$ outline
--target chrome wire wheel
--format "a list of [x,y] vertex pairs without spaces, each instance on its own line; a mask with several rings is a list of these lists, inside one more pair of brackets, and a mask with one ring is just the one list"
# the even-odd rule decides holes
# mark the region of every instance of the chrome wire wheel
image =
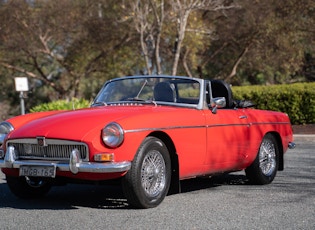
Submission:
[[269,133],[264,136],[255,159],[249,167],[245,169],[246,175],[250,183],[254,184],[258,184],[262,185],[271,183],[274,179],[277,173],[279,164],[280,152],[279,146],[276,138],[273,134]]
[[273,174],[276,168],[276,163],[277,165],[276,158],[276,150],[274,145],[273,142],[268,139],[267,139],[265,140],[264,140],[260,147],[259,154],[259,165],[262,172],[265,176],[269,176]]
[[171,181],[171,158],[167,146],[158,138],[149,136],[145,138],[139,147],[136,155],[135,156],[130,169],[122,179],[122,188],[129,204],[136,208],[152,208],[158,206],[164,199],[168,192]]
[[165,162],[160,152],[156,150],[151,151],[145,155],[141,169],[141,184],[146,194],[151,197],[155,197],[157,196],[164,190],[165,186],[166,177],[165,166]]

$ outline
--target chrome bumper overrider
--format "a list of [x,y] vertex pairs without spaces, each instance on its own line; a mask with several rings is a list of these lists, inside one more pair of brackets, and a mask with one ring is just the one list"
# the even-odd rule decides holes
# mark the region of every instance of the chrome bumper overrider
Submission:
[[20,166],[55,166],[58,171],[69,171],[75,174],[79,172],[103,173],[111,173],[128,171],[131,167],[131,162],[127,161],[119,162],[108,162],[104,163],[90,162],[83,162],[80,158],[79,152],[75,149],[71,152],[69,162],[51,162],[39,160],[15,160],[14,147],[8,147],[4,159],[0,159],[0,168],[20,168]]

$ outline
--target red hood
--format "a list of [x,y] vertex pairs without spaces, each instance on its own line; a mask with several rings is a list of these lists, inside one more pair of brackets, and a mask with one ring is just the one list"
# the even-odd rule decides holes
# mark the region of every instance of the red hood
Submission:
[[[62,112],[33,120],[25,124],[18,128],[10,134],[9,138],[27,138],[40,136],[44,136],[48,138],[69,139],[80,141],[84,140],[84,137],[94,131],[95,135],[99,135],[102,128],[109,123],[114,121],[118,121],[128,116],[128,119],[134,117],[141,116],[141,117],[148,113],[152,113],[153,110],[157,111],[174,110],[170,107],[139,106],[122,106],[120,107],[112,106],[106,107],[98,107],[80,110]],[[19,118],[23,120],[23,117]]]

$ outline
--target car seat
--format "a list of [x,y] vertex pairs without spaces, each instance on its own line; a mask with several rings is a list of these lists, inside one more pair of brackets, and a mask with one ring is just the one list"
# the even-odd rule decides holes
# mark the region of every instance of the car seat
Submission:
[[159,82],[154,88],[154,99],[157,101],[172,102],[176,102],[176,94],[174,85],[173,85],[168,82]]
[[231,89],[228,83],[227,83],[222,80],[211,80],[211,85],[212,97],[225,97],[226,101],[226,108],[232,108],[234,107],[234,103]]

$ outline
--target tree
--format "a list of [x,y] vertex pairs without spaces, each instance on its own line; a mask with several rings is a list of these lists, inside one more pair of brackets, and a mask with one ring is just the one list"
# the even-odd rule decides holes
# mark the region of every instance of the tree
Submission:
[[[201,14],[206,11],[209,12],[217,12],[237,7],[233,2],[229,2],[222,0],[182,0],[184,1],[176,0],[167,1],[167,5],[163,0],[152,0],[148,1],[140,0],[132,0],[130,1],[125,1],[126,5],[123,6],[128,16],[126,21],[131,20],[139,36],[141,47],[141,51],[145,60],[147,73],[150,75],[156,66],[157,73],[161,73],[163,69],[166,70],[166,65],[161,66],[160,62],[163,60],[165,62],[170,59],[170,53],[168,53],[167,57],[161,57],[161,53],[160,50],[169,48],[171,45],[173,58],[170,72],[172,75],[176,75],[178,71],[178,66],[182,54],[183,66],[186,72],[190,76],[192,76],[187,64],[187,56],[191,46],[193,46],[194,42],[185,44],[184,40],[187,33],[191,32],[194,34],[198,33],[203,34],[212,34],[212,28],[206,27],[202,28],[202,18],[197,14]],[[193,16],[197,19],[197,23],[189,23],[189,17]],[[184,54],[182,53],[183,47],[186,47]],[[127,13],[128,9],[132,9],[131,13]],[[165,44],[162,44],[161,38],[162,36]],[[174,41],[173,45],[169,41]]]
[[30,79],[31,92],[28,96],[28,106],[61,98],[82,97],[89,99],[94,96],[105,80],[124,75],[162,73],[176,75],[198,76],[204,78],[222,78],[234,84],[268,84],[310,80],[314,80],[314,58],[315,54],[314,25],[314,16],[315,2],[310,0],[290,0],[286,1],[266,0],[241,0],[237,1],[229,0],[88,0],[69,1],[65,0],[54,1],[38,0],[34,1],[22,0],[0,1],[0,85],[9,91],[0,94],[0,99],[17,103],[18,97],[14,91],[13,77],[26,76]]
[[[172,7],[177,16],[177,23],[178,21],[177,32],[176,45],[173,65],[172,70],[172,75],[176,75],[180,56],[183,42],[184,40],[187,29],[188,21],[189,16],[195,11],[201,11],[201,13],[206,12],[213,12],[225,10],[230,9],[236,7],[233,3],[222,0],[197,0],[183,1],[177,0],[172,2]],[[212,33],[211,31],[208,33]]]
[[[310,53],[314,53],[314,33],[311,29],[314,22],[314,2],[309,0],[299,1],[294,0],[282,2],[273,0],[263,1],[255,1],[243,0],[238,3],[242,7],[234,11],[230,11],[229,15],[224,17],[220,16],[215,22],[217,30],[218,38],[207,50],[203,59],[203,63],[198,67],[204,76],[221,78],[236,84],[269,84],[287,82],[301,81],[302,79],[297,75],[303,65],[305,58],[305,52]],[[213,15],[206,15],[205,19],[213,20]]]
[[[65,98],[78,97],[82,95],[89,97],[95,95],[95,91],[99,89],[104,80],[111,78],[117,73],[118,65],[114,66],[116,72],[112,71],[112,60],[122,52],[118,49],[122,48],[125,56],[129,50],[123,46],[130,40],[128,30],[117,23],[112,23],[115,16],[113,10],[117,6],[117,1],[68,1],[64,0],[58,1],[44,1],[38,0],[33,2],[23,1],[9,1],[0,4],[0,20],[2,21],[0,39],[0,68],[10,72],[10,76],[26,76],[30,79],[32,91],[31,97],[34,103],[38,100],[51,100]],[[130,65],[125,62],[123,68],[127,69]]]
[[[33,79],[37,79],[43,84],[53,89],[58,95],[58,97],[64,97],[66,93],[73,89],[73,82],[77,81],[77,77],[67,65],[65,58],[70,42],[80,35],[80,25],[76,23],[80,16],[75,12],[70,13],[72,6],[66,1],[59,1],[58,4],[53,1],[45,3],[46,2],[37,1],[32,5],[22,1],[11,1],[1,6],[1,16],[4,23],[3,30],[1,34],[2,49],[6,56],[1,58],[0,65],[11,70],[17,75],[23,75]],[[66,72],[70,77],[66,79],[63,78]],[[63,22],[61,27],[59,22]]]
[[160,61],[161,60],[160,53],[160,46],[161,38],[165,17],[165,6],[164,0],[132,0],[130,1],[124,1],[124,4],[122,4],[122,8],[123,12],[121,21],[127,24],[131,24],[135,30],[136,34],[138,35],[138,39],[140,46],[140,51],[144,59],[145,64],[145,68],[144,72],[147,74],[152,74],[153,70],[159,74],[162,73],[162,69]]

